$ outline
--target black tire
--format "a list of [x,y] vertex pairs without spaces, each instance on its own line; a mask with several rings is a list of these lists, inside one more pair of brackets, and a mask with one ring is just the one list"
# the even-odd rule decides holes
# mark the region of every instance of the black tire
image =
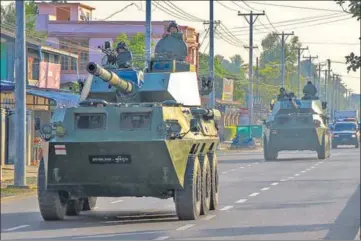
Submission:
[[83,201],[79,199],[75,199],[77,200],[69,200],[67,206],[66,211],[66,215],[71,216],[76,216],[80,214],[80,212],[83,208]]
[[332,149],[337,149],[337,145],[336,144],[332,144]]
[[67,204],[67,201],[65,197],[61,197],[59,192],[51,191],[46,191],[46,185],[47,181],[44,164],[44,160],[41,159],[38,170],[38,191],[37,189],[38,195],[38,202],[41,215],[45,221],[63,220],[65,216]]
[[97,199],[97,197],[86,197],[88,198],[84,198],[83,207],[82,211],[88,211],[93,210],[96,205]]
[[209,153],[208,155],[208,159],[210,163],[211,173],[211,191],[210,206],[210,210],[215,210],[218,208],[219,202],[219,185],[218,166],[218,162],[217,158],[216,153]]
[[265,161],[268,161],[277,160],[278,156],[278,152],[270,150],[268,142],[265,136],[263,142],[264,143],[263,148],[264,157]]
[[184,189],[175,189],[175,200],[176,212],[179,220],[196,220],[200,217],[201,201],[201,181],[202,177],[201,172],[201,167],[197,155],[192,155],[188,157],[186,170],[184,180]]
[[329,157],[329,147],[328,149],[329,144],[327,140],[326,140],[327,138],[325,134],[323,134],[322,138],[322,142],[320,146],[319,145],[319,150],[317,151],[318,157],[318,159],[325,159]]
[[201,208],[200,215],[207,215],[209,212],[210,208],[211,188],[211,171],[208,156],[206,155],[200,155],[199,158],[201,166],[202,172],[202,187]]

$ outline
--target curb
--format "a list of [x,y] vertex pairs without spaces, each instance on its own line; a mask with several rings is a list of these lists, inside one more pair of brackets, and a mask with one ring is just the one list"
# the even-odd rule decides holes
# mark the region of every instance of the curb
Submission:
[[30,192],[29,193],[17,195],[7,197],[3,197],[1,198],[1,202],[2,204],[12,200],[21,200],[25,198],[35,196],[37,192],[36,191],[36,190]]

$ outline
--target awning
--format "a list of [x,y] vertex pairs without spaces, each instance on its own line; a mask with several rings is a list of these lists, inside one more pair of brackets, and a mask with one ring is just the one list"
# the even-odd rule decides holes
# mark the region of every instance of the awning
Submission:
[[77,105],[79,101],[80,97],[80,95],[70,93],[53,91],[45,90],[31,89],[27,89],[27,93],[32,95],[46,98],[54,101],[55,103],[57,108],[64,107],[73,107]]

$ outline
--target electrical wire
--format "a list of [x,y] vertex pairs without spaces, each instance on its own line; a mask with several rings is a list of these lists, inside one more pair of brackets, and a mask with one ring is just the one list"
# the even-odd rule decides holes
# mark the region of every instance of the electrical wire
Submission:
[[334,12],[345,13],[344,11],[340,10],[336,10],[320,8],[307,7],[297,6],[284,5],[280,4],[268,3],[264,3],[264,0],[262,3],[256,2],[252,2],[252,4],[269,6],[282,7],[288,8],[303,9],[308,10],[323,11]]
[[182,16],[181,14],[176,12],[177,11],[173,11],[162,5],[161,6],[162,1],[156,1],[151,4],[154,5],[158,7],[158,9],[159,9],[165,13],[171,16],[185,21],[194,22],[203,22],[203,20],[201,21],[190,18],[186,18],[186,16]]
[[203,22],[206,20],[202,19],[201,19],[197,17],[186,12],[179,7],[175,4],[168,0],[167,1],[163,1],[165,4],[171,7],[176,8],[174,9],[178,11],[182,14],[184,14],[184,15],[189,17],[190,18],[195,20],[196,21]]
[[220,4],[220,5],[229,10],[236,12],[238,12],[238,10],[231,8],[227,6],[220,1],[218,1],[216,0],[216,3]]

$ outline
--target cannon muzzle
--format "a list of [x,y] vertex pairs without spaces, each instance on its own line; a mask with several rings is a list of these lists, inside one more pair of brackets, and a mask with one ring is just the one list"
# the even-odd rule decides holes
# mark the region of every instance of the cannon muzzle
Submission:
[[98,77],[104,81],[105,82],[116,88],[124,93],[130,93],[134,91],[134,87],[132,83],[121,78],[113,72],[105,69],[99,65],[93,62],[90,62],[87,66],[87,70],[90,74]]

